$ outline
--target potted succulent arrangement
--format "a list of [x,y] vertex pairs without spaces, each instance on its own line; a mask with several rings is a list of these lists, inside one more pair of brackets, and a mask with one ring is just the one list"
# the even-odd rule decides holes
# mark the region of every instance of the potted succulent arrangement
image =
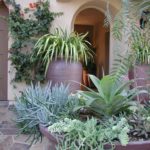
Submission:
[[23,92],[21,97],[18,98],[16,104],[17,123],[23,133],[27,133],[32,136],[33,134],[33,141],[39,140],[43,135],[48,139],[47,150],[77,150],[75,149],[84,150],[90,149],[101,150],[149,150],[150,144],[148,140],[150,137],[150,104],[141,104],[136,101],[133,101],[133,97],[141,92],[136,88],[131,89],[127,88],[135,81],[124,81],[116,75],[110,75],[104,76],[101,80],[93,75],[89,76],[96,89],[95,91],[87,87],[87,91],[79,91],[75,94],[69,94],[69,86],[62,84],[57,84],[54,86],[50,83],[44,86],[44,87],[39,84],[34,86],[32,85]]
[[[68,149],[73,150],[75,149],[84,150],[90,149],[95,150],[143,150],[149,150],[150,145],[150,141],[145,141],[150,138],[150,125],[149,104],[140,104],[134,100],[133,102],[133,97],[140,92],[136,89],[129,90],[127,87],[131,84],[131,81],[123,82],[117,79],[112,75],[105,76],[100,80],[96,77],[90,74],[90,78],[95,86],[97,90],[96,91],[88,88],[88,91],[78,91],[76,99],[76,103],[74,103],[74,108],[71,114],[76,114],[75,117],[70,116],[66,117],[51,125],[46,128],[40,125],[40,130],[43,135],[49,139],[49,144],[47,149],[56,150],[64,150]],[[87,118],[83,120],[79,117],[81,113],[86,114]]]
[[[54,84],[58,82],[62,82],[74,81],[80,83],[81,83],[82,75],[82,64],[80,63],[85,63],[87,66],[88,60],[93,58],[93,53],[91,49],[89,47],[90,43],[84,39],[86,35],[87,34],[83,35],[75,33],[67,33],[67,31],[63,31],[62,29],[57,29],[53,32],[55,33],[47,34],[45,35],[40,38],[35,45],[35,50],[34,57],[39,57],[39,59],[41,59],[45,66],[45,70],[46,76],[48,80],[52,80]],[[70,87],[70,91],[73,92],[78,89],[80,89],[80,85],[75,83],[72,83],[68,82],[71,84]]]

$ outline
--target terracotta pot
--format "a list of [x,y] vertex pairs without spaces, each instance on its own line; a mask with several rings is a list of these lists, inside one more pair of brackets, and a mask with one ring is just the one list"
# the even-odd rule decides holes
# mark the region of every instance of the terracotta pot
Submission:
[[[150,141],[140,141],[142,142],[138,141],[136,142],[128,142],[130,143],[126,146],[123,146],[119,144],[116,144],[116,146],[114,150],[150,150]],[[107,148],[111,148],[110,147],[109,145],[105,146],[108,147],[105,149],[107,150]]]
[[[48,139],[47,145],[45,145],[45,150],[56,150],[56,147],[58,143],[57,142],[56,136],[55,135],[48,132],[48,128],[45,127],[41,125],[39,125],[40,132],[41,132],[44,137],[46,137],[47,141]],[[60,138],[62,138],[61,136]]]
[[82,75],[82,84],[85,85],[80,87],[82,88],[80,89],[85,90],[85,87],[83,86],[87,86],[88,87],[89,86],[89,82],[88,71],[84,69],[83,68]]
[[[116,144],[115,149],[113,150],[150,150],[150,141],[138,141],[136,142],[128,142],[130,143],[126,146],[121,146],[120,144]],[[49,143],[47,146],[47,149],[45,150],[56,150],[57,141],[54,134],[49,133],[47,128],[46,128],[41,125],[39,126],[40,128],[40,130],[43,135],[44,136],[48,139]],[[105,146],[106,150],[110,149],[112,147],[109,145],[107,145]],[[61,135],[60,138],[63,138]]]
[[[130,80],[132,79],[136,79],[135,84],[132,85],[131,88],[138,86],[139,86],[143,87],[141,88],[147,90],[148,88],[149,86],[150,88],[150,65],[138,65],[136,66],[130,70],[128,76],[129,74],[129,78]],[[149,100],[149,95],[147,94],[141,94],[140,93],[139,98],[140,101]]]
[[47,79],[52,81],[53,83],[54,84],[64,82],[62,83],[70,84],[70,92],[75,92],[75,91],[80,89],[80,84],[82,80],[82,64],[79,62],[67,62],[64,60],[59,60],[51,62],[48,68],[47,75]]

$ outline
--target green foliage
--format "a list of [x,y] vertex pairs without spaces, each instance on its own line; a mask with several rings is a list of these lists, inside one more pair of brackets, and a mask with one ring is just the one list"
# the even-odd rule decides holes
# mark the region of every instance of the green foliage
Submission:
[[115,78],[114,76],[110,75],[105,76],[100,80],[96,77],[92,75],[91,75],[89,76],[92,82],[95,86],[96,87],[96,91],[88,88],[87,87],[88,91],[79,91],[78,93],[80,96],[83,102],[83,104],[75,109],[76,110],[83,108],[88,109],[97,116],[100,117],[109,117],[113,115],[117,115],[121,113],[122,112],[128,112],[131,105],[131,101],[133,98],[138,92],[138,90],[136,89],[129,90],[128,87],[134,82],[130,81],[124,82]]
[[[129,0],[132,13],[134,16],[140,18],[143,11],[150,11],[150,1],[148,0]],[[149,18],[150,18],[150,14],[147,15],[148,19],[147,17],[148,21],[150,21]]]
[[[135,62],[140,64],[144,63],[145,64],[149,64],[150,44],[149,39],[150,35],[149,31],[150,21],[150,4],[149,0],[121,0],[121,8],[113,19],[109,6],[106,7],[106,13],[107,13],[106,17],[109,23],[113,24],[112,31],[114,38],[120,41],[122,40],[122,37],[126,37],[124,39],[128,44],[128,48],[129,58],[132,54],[132,64],[135,64]],[[142,16],[144,24],[145,25],[140,25],[140,21],[139,21]],[[106,0],[108,6],[109,3],[110,2]],[[138,27],[139,26],[143,29],[141,29]]]
[[[26,83],[30,83],[31,81],[35,82],[39,81],[43,81],[45,79],[44,74],[44,69],[43,65],[39,60],[37,57],[31,58],[32,52],[33,54],[33,49],[34,45],[38,38],[39,37],[49,32],[49,26],[50,28],[52,22],[56,16],[60,15],[60,13],[52,13],[49,9],[49,1],[37,3],[37,6],[34,12],[30,12],[28,8],[22,11],[20,5],[16,4],[15,1],[9,1],[9,4],[12,5],[13,9],[10,13],[9,16],[9,29],[13,38],[14,41],[11,46],[11,49],[10,54],[11,52],[10,58],[12,65],[16,70],[14,81],[18,82],[25,81]],[[23,15],[27,15],[30,17],[26,19],[25,19]]]
[[128,0],[121,0],[121,8],[118,12],[114,18],[113,22],[112,31],[114,38],[121,41],[123,39],[121,38],[128,35],[125,35],[125,34],[129,29],[128,23],[128,19],[127,19],[129,16],[129,4]]
[[94,150],[100,149],[98,150],[104,150],[105,145],[109,143],[110,144],[112,145],[112,150],[114,147],[112,143],[113,141],[118,140],[120,141],[122,145],[126,146],[129,140],[128,135],[128,133],[130,128],[125,118],[112,118],[108,120],[104,123],[99,125],[97,121],[97,119],[91,118],[93,119],[89,119],[85,122],[82,122],[78,120],[75,119],[73,120],[66,118],[64,120],[53,124],[54,125],[49,126],[48,130],[51,132],[56,133],[63,133],[64,138],[63,139],[61,142],[59,138],[58,140],[60,141],[58,146],[57,149],[60,150],[65,150],[67,149],[72,150],[76,149],[81,150],[85,150],[89,149]]
[[136,140],[140,139],[144,139],[145,140],[150,138],[150,115],[148,116],[144,115],[144,113],[142,113],[136,112],[132,114],[126,119],[128,119],[128,123],[132,126],[132,129],[131,129],[129,134],[131,138],[131,140],[135,140],[136,138]]
[[85,40],[86,34],[84,35],[80,35],[76,33],[72,33],[68,34],[67,31],[63,31],[62,29],[56,29],[54,33],[52,34],[47,34],[41,37],[37,42],[34,48],[35,48],[35,52],[33,56],[34,57],[38,57],[42,59],[47,72],[47,70],[49,63],[53,60],[55,60],[59,58],[64,59],[67,61],[80,61],[85,62],[86,65],[87,63],[89,58],[93,58],[92,51],[89,47],[89,45],[88,41]]
[[16,121],[19,127],[21,127],[20,132],[27,132],[33,135],[33,141],[35,140],[39,140],[40,136],[39,129],[39,124],[42,124],[46,126],[46,125],[55,123],[59,119],[63,117],[63,116],[68,117],[70,112],[69,112],[72,108],[72,100],[69,96],[69,86],[66,86],[62,84],[58,85],[52,86],[51,82],[44,87],[43,87],[39,84],[38,84],[34,86],[32,85],[25,90],[23,92],[21,96],[22,97],[17,98],[16,105],[15,105],[17,117]]
[[[133,59],[134,58],[132,63],[135,64],[135,62],[139,64],[149,64],[150,54],[150,34],[149,30],[150,22],[150,4],[149,0],[122,0],[122,6],[120,10],[114,19],[113,27],[112,31],[113,31],[114,38],[120,41],[122,40],[122,37],[127,37],[126,43],[127,41],[128,43],[129,50],[130,52],[129,53],[133,55]],[[144,24],[141,25],[140,22],[141,17],[142,17]]]
[[126,55],[118,54],[114,60],[112,70],[110,74],[114,76],[117,80],[122,80],[122,79],[121,77],[126,75],[127,77],[128,75],[129,70],[133,65],[133,60],[135,60],[135,59],[131,53],[127,52]]
[[133,29],[132,27],[132,39],[131,46],[133,47],[131,47],[133,51],[133,54],[136,58],[136,63],[141,64],[150,64],[150,28],[141,29],[139,28],[135,28],[135,25]]
[[147,111],[144,113],[150,114],[150,99],[149,101],[145,101],[144,103],[144,107],[145,109],[143,110]]
[[112,17],[110,7],[109,8],[110,4],[110,1],[109,0],[105,0],[106,2],[106,7],[105,14],[104,25],[105,27],[109,27],[109,25],[110,25],[112,21]]
[[[148,22],[149,24],[150,20],[150,13],[148,13],[149,10],[150,12],[150,4],[149,0],[121,0],[121,8],[120,10],[114,18],[113,29],[113,34],[116,39],[121,40],[125,32],[127,33],[126,36],[129,36],[132,30],[130,25],[131,25],[133,22],[136,27],[137,23],[136,21],[139,21],[142,16],[143,18],[143,12],[147,12],[147,16],[146,14],[144,17],[144,21]],[[111,16],[111,11],[110,14],[107,16]]]
[[130,141],[147,140],[150,138],[150,105],[149,101],[147,101],[142,104],[141,105],[138,101],[137,104],[133,107],[131,108],[132,112],[132,113],[129,114],[131,115],[125,115],[123,116],[127,119],[128,123],[131,127],[129,134],[130,140]]

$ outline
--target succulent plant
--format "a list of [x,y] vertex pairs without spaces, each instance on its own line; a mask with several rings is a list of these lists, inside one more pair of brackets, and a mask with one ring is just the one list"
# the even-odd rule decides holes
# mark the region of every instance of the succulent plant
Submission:
[[78,94],[82,102],[82,105],[77,107],[78,108],[74,108],[74,111],[78,111],[82,109],[86,109],[92,112],[94,115],[100,117],[98,118],[106,117],[106,118],[111,116],[120,114],[120,113],[124,112],[128,113],[130,111],[129,108],[133,105],[132,102],[133,102],[132,99],[139,93],[138,89],[134,88],[132,90],[128,90],[128,88],[133,82],[134,81],[129,81],[123,82],[118,79],[113,75],[108,75],[103,77],[101,80],[97,78],[97,77],[93,75],[89,75],[89,77],[96,88],[96,90],[91,89],[87,87],[88,91],[78,91]]
[[142,114],[138,113],[133,113],[128,119],[129,124],[132,126],[131,131],[130,129],[130,134],[131,138],[136,139],[146,139],[150,138],[150,116],[146,116]]
[[51,82],[44,86],[40,84],[35,85],[31,84],[27,89],[23,91],[21,97],[18,97],[15,105],[17,117],[16,122],[17,124],[20,128],[20,132],[22,133],[27,132],[34,137],[32,142],[40,139],[41,135],[39,131],[39,124],[45,125],[46,126],[54,123],[65,116],[69,115],[70,110],[69,108],[74,109],[72,108],[74,105],[73,100],[69,95],[69,85],[59,84],[54,85],[53,87]]
[[63,139],[61,140],[57,139],[59,140],[57,150],[68,150],[66,149],[73,150],[106,150],[105,147],[106,144],[110,144],[112,146],[110,150],[114,150],[114,147],[113,142],[118,141],[124,146],[128,145],[129,139],[128,132],[130,131],[130,127],[126,119],[126,118],[121,117],[111,118],[105,121],[101,124],[96,124],[98,123],[96,118],[87,119],[87,120],[83,122],[79,120],[75,119],[65,118],[65,119],[55,123],[48,128],[49,132],[54,133],[63,133]]

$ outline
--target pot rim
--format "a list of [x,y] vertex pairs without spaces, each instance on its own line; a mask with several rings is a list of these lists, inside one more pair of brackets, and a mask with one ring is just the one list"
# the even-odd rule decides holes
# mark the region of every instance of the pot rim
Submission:
[[[56,134],[50,133],[48,130],[48,128],[41,124],[39,125],[40,131],[41,133],[50,140],[54,141],[53,142],[57,144],[57,142],[56,137],[55,139]],[[139,145],[150,144],[150,140],[147,140],[143,141],[130,141],[127,145],[127,146],[130,145]],[[116,146],[121,146],[121,144],[119,143],[115,143]],[[63,138],[63,136],[61,135],[58,137]]]

